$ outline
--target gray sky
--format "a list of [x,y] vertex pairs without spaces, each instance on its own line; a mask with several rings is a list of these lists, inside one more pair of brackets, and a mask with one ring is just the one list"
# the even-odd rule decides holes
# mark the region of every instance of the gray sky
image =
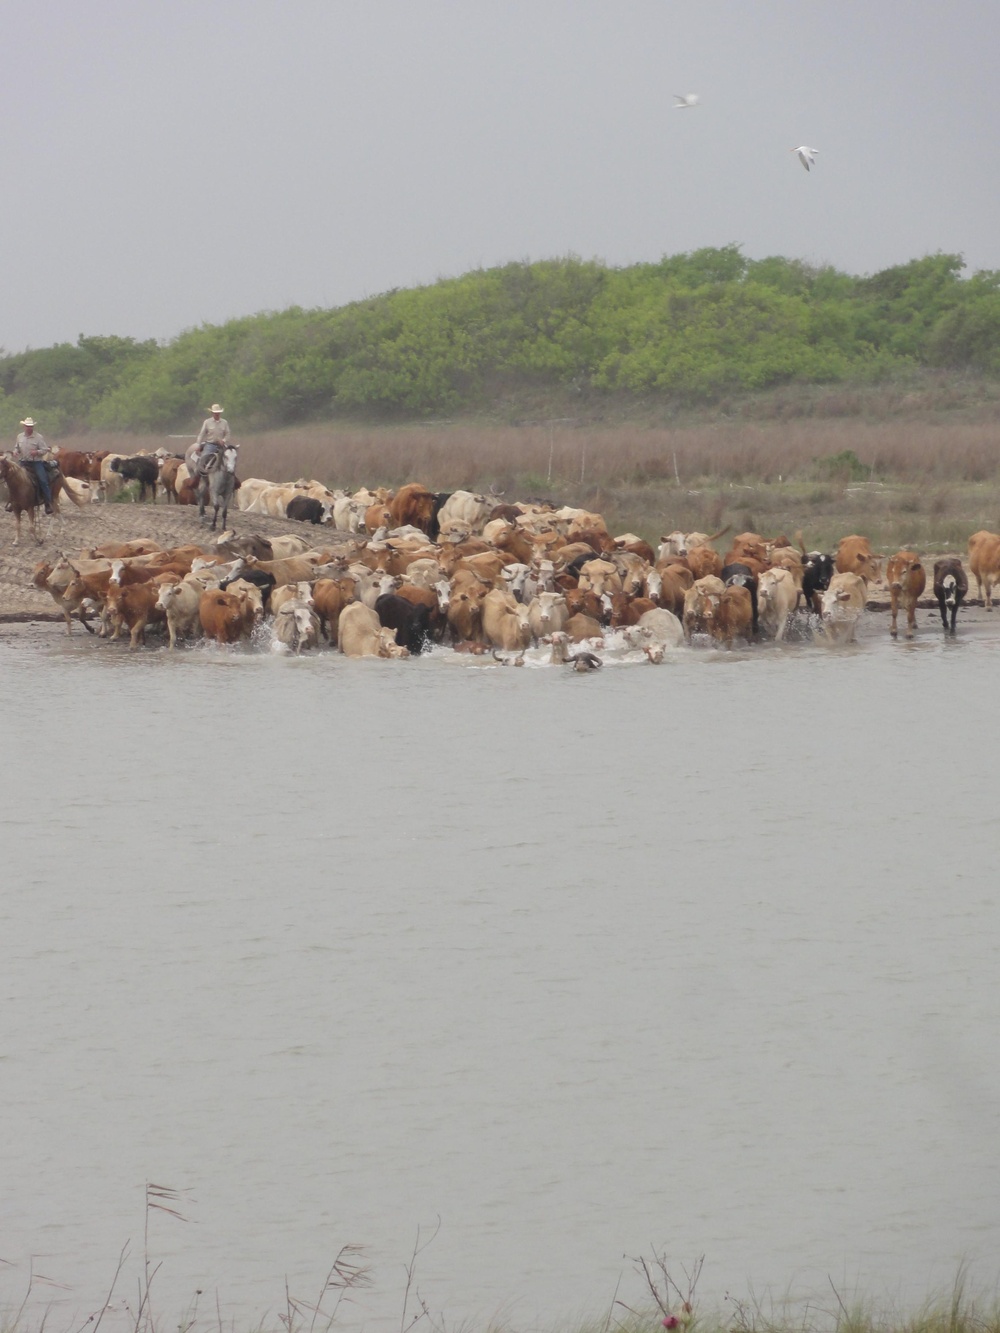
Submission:
[[[1000,5],[991,0],[565,0],[14,0],[3,0],[6,76],[0,84],[4,298],[0,306],[0,346],[10,351],[101,332],[168,338],[193,325],[293,304],[325,306],[502,262],[574,254],[622,265],[703,246],[739,242],[751,258],[780,253],[864,273],[939,250],[963,252],[971,268],[999,268]],[[819,149],[816,168],[807,175],[789,149],[804,142]],[[672,94],[694,91],[702,98],[696,110],[674,111]]]

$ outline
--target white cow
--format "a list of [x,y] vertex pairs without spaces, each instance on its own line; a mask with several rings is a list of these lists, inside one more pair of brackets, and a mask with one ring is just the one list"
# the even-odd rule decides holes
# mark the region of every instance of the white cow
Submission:
[[764,571],[759,575],[757,596],[759,624],[767,635],[780,642],[786,633],[789,619],[795,609],[798,598],[798,590],[794,576],[791,571],[785,568],[776,567]]
[[821,609],[821,622],[815,636],[831,644],[846,644],[855,641],[858,621],[863,613],[867,602],[867,584],[860,575],[848,572],[835,574],[831,579],[829,586],[822,594]]

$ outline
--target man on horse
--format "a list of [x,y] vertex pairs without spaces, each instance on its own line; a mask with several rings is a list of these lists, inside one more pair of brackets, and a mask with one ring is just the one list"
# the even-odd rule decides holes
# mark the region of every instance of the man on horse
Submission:
[[[212,415],[204,421],[194,447],[193,458],[198,474],[204,474],[220,463],[224,449],[228,446],[237,447],[231,443],[229,423],[222,417],[223,408],[216,402],[209,410]],[[210,461],[214,455],[218,462]]]
[[45,514],[52,514],[52,493],[45,456],[48,451],[48,447],[43,437],[35,432],[35,422],[29,415],[19,423],[24,428],[17,438],[13,451],[16,459],[33,478],[44,501]]

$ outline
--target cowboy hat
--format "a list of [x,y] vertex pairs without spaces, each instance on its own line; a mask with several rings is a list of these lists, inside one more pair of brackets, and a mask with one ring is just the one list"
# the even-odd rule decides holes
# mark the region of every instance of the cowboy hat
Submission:
[[19,424],[26,427],[34,427],[36,424],[32,417],[29,416],[22,420],[21,420]]
[[213,413],[222,413],[224,409],[218,404],[214,403],[208,410]]

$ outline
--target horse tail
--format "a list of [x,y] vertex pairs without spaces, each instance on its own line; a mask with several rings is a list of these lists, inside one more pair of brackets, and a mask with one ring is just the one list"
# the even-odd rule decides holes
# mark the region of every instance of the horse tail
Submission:
[[84,507],[84,501],[76,494],[74,490],[66,485],[65,478],[61,472],[57,474],[56,480],[57,484],[52,488],[54,496],[61,492],[67,495],[76,507]]

